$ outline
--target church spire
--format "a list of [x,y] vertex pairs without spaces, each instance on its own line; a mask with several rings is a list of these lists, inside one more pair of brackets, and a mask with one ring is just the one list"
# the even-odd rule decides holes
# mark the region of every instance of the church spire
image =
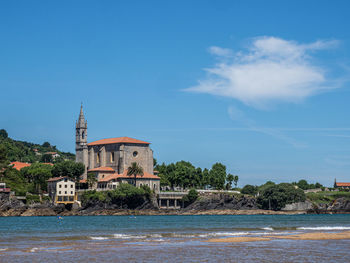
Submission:
[[81,103],[80,113],[79,116],[78,120],[76,124],[77,128],[80,127],[85,127],[86,129],[87,123],[88,122],[86,122],[83,110],[83,104]]

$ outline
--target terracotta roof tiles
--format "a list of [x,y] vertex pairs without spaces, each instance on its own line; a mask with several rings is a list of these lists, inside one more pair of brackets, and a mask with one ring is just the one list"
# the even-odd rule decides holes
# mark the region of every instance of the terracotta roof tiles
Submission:
[[96,167],[98,168],[89,169],[88,172],[115,172],[115,170],[113,168],[109,167]]
[[112,138],[104,139],[96,141],[89,143],[88,142],[88,146],[100,145],[111,144],[122,143],[139,144],[151,144],[148,142],[143,141],[128,137],[118,137],[116,138]]
[[350,187],[350,183],[342,182],[336,182],[336,186],[341,187]]
[[26,163],[20,162],[14,161],[16,162],[11,162],[11,166],[12,165],[14,169],[19,170],[23,169],[22,168],[31,166],[31,165],[30,163]]

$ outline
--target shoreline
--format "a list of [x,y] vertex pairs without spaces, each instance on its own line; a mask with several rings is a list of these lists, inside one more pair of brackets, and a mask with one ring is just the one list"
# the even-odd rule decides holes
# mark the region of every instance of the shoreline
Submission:
[[[208,210],[190,210],[186,211],[182,210],[160,210],[150,209],[138,210],[120,209],[116,209],[86,210],[66,210],[59,212],[56,211],[52,208],[38,208],[16,209],[17,208],[4,211],[0,211],[0,217],[21,216],[118,216],[141,215],[147,215],[151,216],[156,215],[296,215],[313,214],[317,214],[317,213],[304,210],[302,211],[284,211],[262,210],[258,209],[250,210],[236,210],[226,209],[220,210],[216,209]],[[320,214],[350,214],[350,212],[336,211],[325,211]]]
[[204,242],[223,243],[231,243],[248,242],[263,241],[280,240],[278,239],[287,240],[337,240],[350,239],[350,231],[341,231],[343,232],[330,233],[322,232],[304,233],[292,235],[277,235],[275,236],[269,235],[262,237],[236,237],[220,238],[216,238],[210,239]]

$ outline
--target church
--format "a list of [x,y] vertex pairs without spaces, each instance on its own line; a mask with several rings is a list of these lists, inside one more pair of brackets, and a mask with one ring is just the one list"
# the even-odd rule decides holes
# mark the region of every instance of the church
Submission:
[[160,192],[160,178],[154,174],[153,167],[153,152],[150,147],[150,143],[140,140],[128,137],[122,137],[103,139],[88,143],[87,140],[87,122],[84,115],[82,105],[81,107],[79,117],[76,123],[76,162],[84,163],[86,170],[81,181],[83,183],[87,182],[87,174],[93,174],[97,180],[97,184],[94,188],[105,190],[115,189],[121,183],[134,183],[134,177],[127,176],[127,170],[134,161],[143,168],[143,175],[137,175],[136,180],[136,186],[139,187],[145,185],[156,192]]

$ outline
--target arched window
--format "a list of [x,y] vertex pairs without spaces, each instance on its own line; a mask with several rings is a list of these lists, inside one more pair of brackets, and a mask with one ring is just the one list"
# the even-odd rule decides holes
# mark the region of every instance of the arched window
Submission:
[[114,161],[114,152],[111,152],[110,158],[110,162],[113,163]]
[[82,139],[86,138],[85,137],[85,131],[83,131],[82,134]]
[[156,185],[155,183],[153,189],[156,189]]
[[100,163],[100,153],[97,153],[97,163]]

